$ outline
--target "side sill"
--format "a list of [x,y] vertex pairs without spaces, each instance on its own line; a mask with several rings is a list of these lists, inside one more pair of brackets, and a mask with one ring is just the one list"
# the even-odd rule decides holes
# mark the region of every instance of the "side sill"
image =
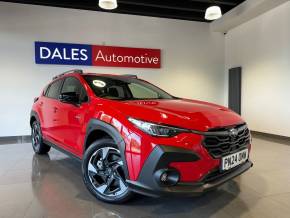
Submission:
[[81,158],[77,156],[72,153],[67,151],[59,146],[55,144],[50,142],[50,141],[44,139],[44,143],[61,152],[62,153],[63,153],[68,156],[72,158],[81,162],[82,160]]

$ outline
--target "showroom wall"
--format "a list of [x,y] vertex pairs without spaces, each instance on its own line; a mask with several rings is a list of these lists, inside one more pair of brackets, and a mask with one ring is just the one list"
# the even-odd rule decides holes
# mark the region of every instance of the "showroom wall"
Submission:
[[8,3],[0,2],[0,57],[1,75],[0,82],[1,90],[0,97],[1,101],[0,114],[0,136],[7,136],[26,135],[30,134],[29,125],[29,115],[34,96],[38,95],[43,86],[50,81],[53,76],[63,71],[79,67],[75,66],[38,65],[34,64],[34,41],[46,41],[91,44],[101,44],[132,47],[157,48],[162,49],[162,69],[106,68],[99,67],[91,68],[81,68],[100,73],[136,74],[160,86],[174,95],[179,96],[204,100],[221,104],[225,103],[224,88],[225,84],[224,63],[224,34],[210,32],[209,24],[205,23],[137,16],[116,14],[88,11]]
[[252,130],[286,136],[290,136],[290,103],[289,105],[290,94],[290,27],[289,23],[290,19],[290,2],[287,2],[258,17],[231,30],[226,35],[225,43],[226,59],[226,69],[238,66],[243,66],[242,110],[242,114],[249,124]]

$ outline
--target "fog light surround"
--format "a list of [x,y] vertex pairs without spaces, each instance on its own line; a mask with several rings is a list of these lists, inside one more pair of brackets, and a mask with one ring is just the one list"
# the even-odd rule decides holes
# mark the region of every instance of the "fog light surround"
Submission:
[[180,178],[180,173],[174,168],[167,168],[165,169],[161,169],[157,171],[156,172],[154,175],[155,179],[160,186],[173,186],[177,184],[179,182]]

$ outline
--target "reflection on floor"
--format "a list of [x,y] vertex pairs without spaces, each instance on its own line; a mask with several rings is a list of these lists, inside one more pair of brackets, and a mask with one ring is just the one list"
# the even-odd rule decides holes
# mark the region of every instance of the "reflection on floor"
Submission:
[[290,216],[290,148],[289,143],[273,140],[261,136],[253,138],[253,151],[251,157],[255,166],[245,174],[225,184],[218,190],[199,197],[189,198],[151,198],[138,195],[134,200],[124,205],[112,205],[99,202],[90,195],[82,183],[80,163],[54,150],[50,152],[49,156],[37,156],[33,154],[30,144],[0,145],[0,218],[8,217],[15,218],[19,217],[38,218],[42,217],[99,218],[127,218],[131,217],[139,218],[162,217],[166,218],[177,217],[181,218],[186,217],[220,217],[224,218],[233,217],[281,218]]

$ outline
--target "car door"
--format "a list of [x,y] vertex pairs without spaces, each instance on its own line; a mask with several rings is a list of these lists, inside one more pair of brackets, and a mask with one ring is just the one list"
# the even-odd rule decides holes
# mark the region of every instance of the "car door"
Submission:
[[62,143],[68,150],[77,155],[81,155],[81,149],[86,130],[85,125],[87,122],[88,118],[87,116],[89,109],[88,97],[85,89],[82,85],[78,78],[72,76],[65,78],[62,88],[61,94],[70,93],[75,93],[79,96],[80,102],[79,104],[76,104],[60,102],[58,113],[58,117],[59,121],[56,135],[58,140],[62,142]]
[[63,80],[59,79],[50,84],[45,94],[41,100],[40,105],[41,105],[42,121],[41,125],[44,138],[54,143],[57,142],[55,133],[56,123],[57,122],[56,117],[57,110],[59,102],[58,99]]

